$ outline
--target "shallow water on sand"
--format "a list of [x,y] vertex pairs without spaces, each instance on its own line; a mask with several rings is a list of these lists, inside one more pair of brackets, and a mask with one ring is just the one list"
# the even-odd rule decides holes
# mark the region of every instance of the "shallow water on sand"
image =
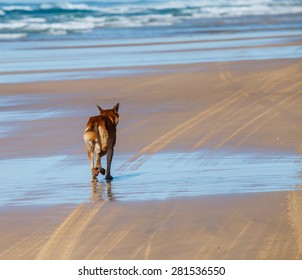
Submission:
[[96,200],[136,201],[149,200],[159,200],[195,196],[227,194],[232,194],[294,190],[300,187],[302,182],[301,175],[301,160],[297,155],[283,153],[279,154],[269,153],[233,153],[226,151],[200,151],[193,153],[171,153],[157,154],[135,162],[127,162],[129,156],[118,156],[114,158],[113,169],[114,180],[108,184],[101,175],[98,183],[90,183],[90,174],[88,162],[83,158],[72,158],[65,156],[59,156],[43,158],[28,158],[5,160],[0,161],[0,189],[1,193],[0,206],[17,205],[54,205],[66,203],[81,203]]

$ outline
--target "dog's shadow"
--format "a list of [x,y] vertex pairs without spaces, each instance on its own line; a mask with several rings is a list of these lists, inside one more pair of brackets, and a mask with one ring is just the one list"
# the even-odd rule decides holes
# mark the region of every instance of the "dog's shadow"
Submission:
[[135,172],[137,173],[132,173],[128,174],[118,175],[115,177],[114,176],[114,181],[118,182],[123,181],[125,181],[133,179],[137,177],[140,177],[146,173],[144,172]]

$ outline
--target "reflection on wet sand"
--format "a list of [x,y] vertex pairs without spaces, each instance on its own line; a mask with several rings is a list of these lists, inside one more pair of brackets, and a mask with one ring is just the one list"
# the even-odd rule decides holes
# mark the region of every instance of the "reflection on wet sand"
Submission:
[[113,194],[112,192],[111,181],[106,181],[105,183],[103,182],[92,182],[91,185],[91,199],[90,197],[91,202],[101,201],[105,200],[109,200],[111,201],[115,199]]

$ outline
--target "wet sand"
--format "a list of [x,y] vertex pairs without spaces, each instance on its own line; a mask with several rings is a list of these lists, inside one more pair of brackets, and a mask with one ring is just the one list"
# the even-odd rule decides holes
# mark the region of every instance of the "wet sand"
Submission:
[[[302,259],[302,232],[300,179],[302,143],[302,130],[301,59],[277,60],[229,62],[160,67],[161,71],[156,71],[143,75],[114,78],[1,85],[2,101],[0,151],[2,161],[17,162],[16,169],[22,169],[22,159],[45,160],[51,156],[65,156],[60,163],[71,168],[68,175],[72,177],[72,166],[87,166],[87,174],[81,177],[88,194],[85,202],[70,201],[69,206],[60,202],[54,206],[17,206],[18,202],[3,204],[1,208],[0,247],[0,259]],[[126,201],[117,197],[111,200],[113,192],[128,182],[122,177],[148,171],[151,161],[164,154],[193,154],[203,158],[204,151],[215,156],[214,164],[206,165],[220,181],[224,181],[217,165],[229,169],[229,163],[219,159],[218,154],[253,154],[252,161],[261,165],[261,154],[270,154],[272,161],[280,162],[285,158],[295,163],[297,171],[287,179],[292,183],[280,191],[272,185],[272,191],[218,195],[192,195],[140,201],[136,199]],[[118,174],[116,184],[114,179],[110,187],[102,181],[96,186],[89,185],[89,169],[82,138],[82,132],[87,119],[91,114],[98,114],[94,104],[110,107],[120,101],[120,120],[113,175]],[[179,165],[184,164],[183,184],[190,189],[190,168],[185,168],[190,157],[174,157],[178,164],[177,173],[181,173]],[[244,172],[233,167],[233,173],[227,175],[226,189],[241,182],[236,172]],[[262,177],[257,174],[250,174],[255,186],[262,184]],[[38,176],[44,175],[52,185],[54,171],[50,171],[51,177],[45,171]],[[272,168],[271,176],[278,170],[274,164],[267,164],[265,168]],[[167,185],[156,182],[156,189],[159,193]],[[60,174],[61,166],[51,165],[46,168],[57,170]],[[19,172],[7,171],[7,176],[17,177]],[[204,181],[201,167],[200,184]],[[199,167],[192,166],[195,175]],[[20,181],[27,176],[21,172]],[[173,162],[170,163],[169,169],[173,170]],[[98,191],[107,193],[105,198]],[[139,188],[144,188],[144,180]],[[285,173],[285,182],[289,173]],[[275,184],[267,180],[268,185]],[[39,187],[34,190],[39,194]],[[152,165],[156,170],[156,162]],[[68,191],[68,181],[65,185]]]

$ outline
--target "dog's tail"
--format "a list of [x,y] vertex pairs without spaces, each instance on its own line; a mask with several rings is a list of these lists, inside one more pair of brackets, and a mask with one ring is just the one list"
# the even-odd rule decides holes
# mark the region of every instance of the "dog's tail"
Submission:
[[93,126],[91,124],[87,124],[86,127],[85,131],[83,132],[85,133],[89,131],[93,131]]
[[98,135],[95,131],[95,130],[97,127],[97,123],[89,120],[87,123],[86,128],[83,135],[84,140],[86,143],[86,145],[90,146],[93,144],[91,143],[96,143],[98,139]]
[[85,129],[84,133],[90,131],[94,131],[95,127],[95,122],[91,119],[93,118],[90,118],[87,123],[86,125],[86,129]]

